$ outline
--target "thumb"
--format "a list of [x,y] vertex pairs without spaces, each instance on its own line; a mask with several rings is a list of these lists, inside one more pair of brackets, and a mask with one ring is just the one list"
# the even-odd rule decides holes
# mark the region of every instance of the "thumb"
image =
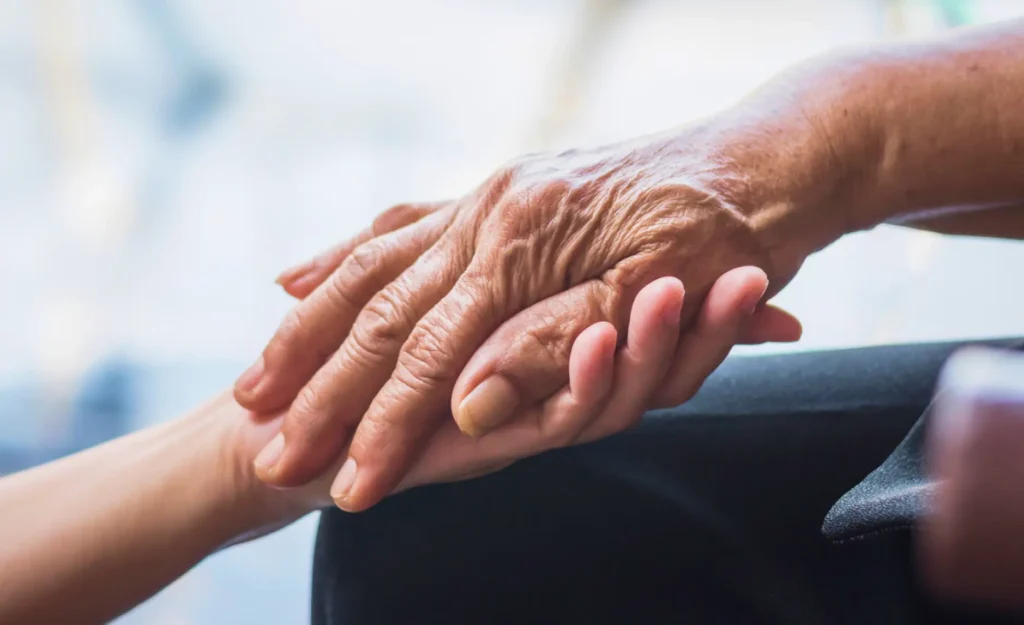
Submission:
[[461,372],[452,393],[452,412],[460,429],[473,436],[480,436],[496,428],[519,410],[546,399],[569,382],[569,359],[574,341],[587,328],[599,322],[611,322],[622,337],[621,324],[625,319],[619,308],[623,297],[605,282],[594,280],[576,286],[533,305],[505,322],[478,349]]

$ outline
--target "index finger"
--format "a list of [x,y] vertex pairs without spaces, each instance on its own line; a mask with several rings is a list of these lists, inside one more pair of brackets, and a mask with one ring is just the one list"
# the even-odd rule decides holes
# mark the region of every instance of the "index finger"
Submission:
[[446,215],[435,213],[423,220],[368,242],[356,249],[324,283],[291,310],[253,367],[235,383],[235,399],[246,408],[258,412],[266,412],[280,408],[292,401],[300,389],[339,347],[365,304],[414,262],[436,241],[444,227]]
[[352,238],[342,242],[315,256],[306,262],[282,272],[275,281],[290,295],[298,299],[304,299],[326,280],[357,247],[377,237],[393,232],[411,224],[451,203],[445,202],[409,203],[396,205],[380,214],[371,225]]

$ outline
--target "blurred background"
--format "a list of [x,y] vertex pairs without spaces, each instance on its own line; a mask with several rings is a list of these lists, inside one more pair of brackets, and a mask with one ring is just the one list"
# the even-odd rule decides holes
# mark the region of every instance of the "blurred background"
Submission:
[[[0,293],[0,474],[31,466],[175,415],[225,386],[254,358],[291,303],[272,281],[279,271],[365,226],[378,212],[399,201],[439,199],[463,194],[504,161],[522,152],[611,141],[672,126],[725,107],[779,69],[829,48],[1024,15],[1024,1],[938,0],[368,0],[339,2],[319,0],[10,0],[0,3]],[[1014,287],[1024,260],[1024,245],[932,235],[882,227],[847,238],[811,260],[778,300],[805,321],[805,339],[793,349],[1024,334],[1023,293]],[[163,593],[118,621],[123,624],[306,623],[315,515],[273,537],[214,556]]]

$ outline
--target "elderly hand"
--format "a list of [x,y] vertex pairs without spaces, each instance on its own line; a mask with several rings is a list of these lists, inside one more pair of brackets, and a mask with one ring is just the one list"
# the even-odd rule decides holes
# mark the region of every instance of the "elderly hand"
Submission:
[[[490,472],[522,458],[553,448],[597,439],[625,429],[637,421],[655,397],[665,393],[665,372],[684,363],[692,373],[686,384],[699,384],[719,363],[736,339],[758,341],[768,337],[793,338],[800,332],[796,320],[770,307],[750,313],[745,304],[756,300],[765,287],[764,274],[755,268],[741,268],[728,273],[714,285],[693,330],[679,342],[679,314],[683,301],[683,286],[674,278],[659,279],[641,290],[633,306],[624,348],[616,350],[616,332],[610,324],[602,321],[585,330],[574,342],[569,360],[569,384],[543,403],[520,409],[509,421],[478,440],[464,435],[451,418],[444,418],[424,449],[391,492],[429,483],[460,480]],[[272,528],[333,501],[328,489],[347,458],[343,453],[324,474],[301,488],[283,490],[256,486],[263,500],[260,526]],[[239,474],[251,472],[253,456],[279,433],[285,414],[267,417],[251,414],[238,424],[236,442],[227,446],[237,449]]]
[[[437,205],[402,207],[386,213],[365,241],[353,247],[327,279],[291,312],[256,364],[236,384],[236,399],[252,411],[271,411],[292,403],[264,478],[279,486],[300,484],[314,477],[339,453],[351,433],[351,490],[341,504],[348,509],[365,509],[390,491],[445,417],[450,402],[461,429],[478,436],[504,421],[516,409],[543,401],[567,383],[570,346],[586,327],[605,321],[622,333],[637,291],[656,278],[673,275],[687,284],[690,296],[682,317],[686,329],[713,282],[731,268],[753,264],[765,269],[776,291],[790,279],[812,246],[803,237],[790,243],[785,233],[808,224],[773,172],[779,160],[752,148],[743,132],[730,131],[730,142],[719,137],[727,132],[706,123],[683,132],[590,151],[528,157],[501,170],[467,198]],[[667,391],[653,400],[660,405],[682,402],[697,388],[689,365],[684,362],[668,375]],[[743,303],[752,309],[759,299]]]

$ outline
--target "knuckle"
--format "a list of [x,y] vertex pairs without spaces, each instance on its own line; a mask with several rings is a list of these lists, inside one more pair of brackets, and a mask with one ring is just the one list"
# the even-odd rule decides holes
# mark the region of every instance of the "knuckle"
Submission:
[[425,320],[416,326],[401,350],[396,369],[396,381],[404,384],[414,391],[422,391],[454,378],[452,367],[451,350],[448,344],[446,333],[433,320]]
[[[541,366],[553,368],[559,370],[567,369],[569,363],[570,343],[568,336],[556,323],[527,329],[517,334],[511,346],[510,353],[512,361],[522,363],[533,369],[537,369]],[[546,365],[540,365],[541,361]]]
[[[524,252],[528,250],[534,254],[542,252],[542,248],[546,248],[556,241],[562,241],[566,234],[579,226],[580,212],[575,210],[564,210],[572,200],[571,185],[566,181],[543,174],[531,175],[511,183],[495,208],[495,222],[499,224],[503,247],[514,242],[522,246]],[[559,255],[555,249],[544,249],[544,257],[552,260]]]
[[423,414],[413,413],[402,409],[403,405],[407,404],[410,397],[408,388],[394,373],[376,398],[373,406],[360,422],[352,443],[353,452],[359,454],[365,458],[371,455],[378,458],[384,458],[391,462],[399,461],[407,456],[417,440],[423,440],[431,422],[440,413],[435,411]]
[[[389,345],[402,342],[411,324],[410,315],[406,306],[402,304],[402,297],[396,292],[401,289],[396,286],[391,286],[381,291],[368,302],[361,313],[360,318],[356,325],[362,338],[368,342],[377,345]],[[352,333],[357,333],[355,328]]]
[[567,200],[572,194],[573,187],[571,183],[560,176],[542,173],[528,175],[522,174],[513,186],[509,194],[510,201],[527,206],[556,206]]
[[549,177],[534,183],[533,196],[535,200],[541,202],[546,205],[556,205],[565,202],[570,201],[573,195],[573,185],[568,181],[560,177]]
[[338,272],[341,277],[363,277],[371,275],[382,266],[387,249],[380,239],[374,239],[356,247],[346,260],[342,267],[348,271]]
[[535,228],[540,223],[535,223],[543,215],[539,209],[544,208],[544,185],[534,182],[523,181],[515,184],[510,188],[501,206],[502,213],[509,218],[516,217],[514,223],[530,228]]
[[366,416],[360,423],[351,444],[350,453],[359,457],[362,463],[371,462],[371,458],[385,461],[389,464],[402,459],[405,439],[409,434],[408,425],[392,415],[390,411],[380,410]]
[[539,169],[549,160],[550,156],[548,153],[541,151],[535,151],[518,155],[506,161],[499,169],[499,173],[503,173],[510,179],[514,180],[528,175],[531,171]]
[[510,159],[498,168],[493,177],[494,182],[503,182],[507,185],[523,177],[526,173],[530,163],[536,156],[532,154],[525,154]]
[[307,384],[299,392],[288,415],[283,428],[291,445],[293,439],[305,442],[315,435],[324,421],[324,409],[323,404],[324,396],[315,385]]
[[445,380],[443,376],[438,376],[434,370],[417,356],[407,355],[404,351],[400,356],[393,374],[393,381],[401,394],[411,396],[425,396],[437,389],[439,385],[444,384]]
[[325,285],[328,300],[335,306],[341,309],[352,310],[358,310],[358,298],[355,294],[358,274],[353,274],[351,270],[351,256],[345,260],[342,268],[334,273]]
[[536,160],[537,156],[529,154],[509,160],[498,168],[485,182],[482,188],[483,196],[488,199],[494,201],[503,196],[512,188],[519,185],[522,180],[527,177],[532,162]]
[[388,432],[392,430],[397,424],[383,413],[379,413],[365,418],[360,422],[357,436],[353,440],[350,453],[358,454],[364,461],[369,454],[386,456],[390,450],[389,437]]
[[348,339],[343,344],[339,352],[339,356],[351,364],[354,369],[366,371],[378,366],[386,360],[385,350],[379,345],[365,338],[365,335],[354,328]]
[[406,306],[401,303],[400,287],[393,285],[380,292],[364,307],[352,329],[350,336],[351,354],[356,361],[368,366],[394,357],[394,353],[405,340],[413,321],[410,313]]
[[389,348],[395,342],[388,338],[388,330],[379,329],[384,326],[384,322],[377,322],[371,325],[358,324],[353,328],[350,338],[347,342],[346,355],[352,359],[354,363],[362,367],[370,367],[378,365],[387,359]]

